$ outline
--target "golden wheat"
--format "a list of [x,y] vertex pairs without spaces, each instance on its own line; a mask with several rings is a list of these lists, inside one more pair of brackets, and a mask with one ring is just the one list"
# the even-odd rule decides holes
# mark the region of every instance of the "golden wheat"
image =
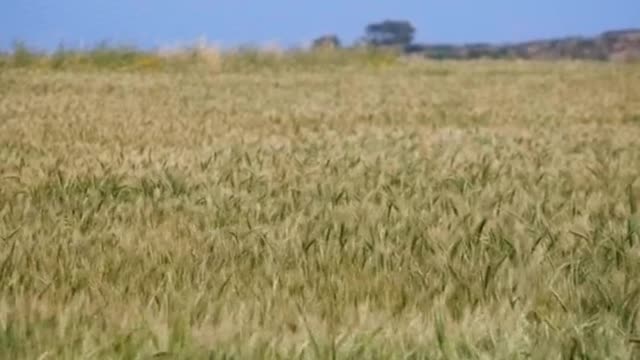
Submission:
[[[549,359],[573,356],[594,359],[628,359],[640,332],[640,225],[637,207],[640,195],[640,70],[639,66],[572,62],[554,63],[498,62],[440,63],[400,60],[379,66],[284,67],[276,70],[256,66],[243,70],[220,66],[225,60],[214,56],[211,65],[178,72],[5,69],[0,71],[0,350],[2,358],[101,358],[136,359],[155,355],[170,358],[342,358]],[[141,67],[153,66],[153,60],[142,60]]]

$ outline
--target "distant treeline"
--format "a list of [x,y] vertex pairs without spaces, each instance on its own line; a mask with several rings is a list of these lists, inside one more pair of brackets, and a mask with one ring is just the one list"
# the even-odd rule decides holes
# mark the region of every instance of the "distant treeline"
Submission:
[[408,55],[431,59],[452,60],[483,59],[512,59],[551,60],[572,59],[631,62],[640,60],[640,29],[610,31],[594,37],[571,37],[510,44],[489,44],[485,43],[460,45],[444,44],[423,44],[414,42],[415,27],[409,22],[402,20],[386,20],[365,26],[365,34],[353,44],[345,46],[336,34],[324,35],[314,40],[310,49],[263,49],[246,47],[225,51],[221,51],[204,43],[173,50],[152,50],[144,51],[131,46],[117,46],[101,43],[92,49],[82,50],[60,47],[55,51],[49,53],[35,50],[22,43],[15,43],[12,51],[0,53],[0,68],[17,67],[60,69],[85,69],[163,70],[171,69],[182,70],[198,65],[214,71],[235,71],[251,69],[288,69],[292,67],[335,66],[351,65],[380,67],[393,63],[403,55]]
[[[533,41],[511,44],[490,44],[486,43],[458,45],[446,44],[429,44],[413,43],[413,37],[416,29],[407,21],[397,20],[386,20],[381,22],[368,25],[365,30],[365,35],[352,46],[387,47],[392,47],[400,50],[405,53],[422,56],[434,59],[479,59],[483,58],[500,59],[576,59],[594,60],[635,61],[640,60],[640,29],[631,29],[606,32],[596,37],[572,37]],[[342,47],[340,40],[336,35],[325,35],[314,40],[313,47]]]

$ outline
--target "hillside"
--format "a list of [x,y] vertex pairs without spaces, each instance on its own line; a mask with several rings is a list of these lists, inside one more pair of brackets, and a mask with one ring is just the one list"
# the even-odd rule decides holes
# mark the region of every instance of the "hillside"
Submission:
[[423,55],[430,58],[447,59],[504,58],[539,59],[578,59],[628,61],[640,61],[640,29],[625,29],[627,30],[609,31],[595,37],[571,37],[532,41],[522,43],[506,44],[489,44],[485,43],[460,45],[442,44],[417,44],[411,45],[405,50],[409,53]]

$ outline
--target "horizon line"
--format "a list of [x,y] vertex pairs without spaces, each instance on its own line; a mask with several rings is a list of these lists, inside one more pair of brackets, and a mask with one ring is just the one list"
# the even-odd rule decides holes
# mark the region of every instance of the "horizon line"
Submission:
[[[198,36],[191,40],[168,41],[163,44],[146,45],[135,44],[136,41],[105,39],[90,42],[86,41],[76,41],[80,45],[71,45],[63,40],[48,49],[31,46],[26,40],[15,39],[9,43],[7,47],[0,46],[0,54],[7,50],[12,51],[21,46],[33,52],[56,53],[60,48],[71,51],[89,51],[103,47],[115,49],[120,48],[128,48],[142,51],[146,50],[151,52],[170,51],[181,49],[196,48],[201,47],[220,50],[263,49],[269,48],[281,50],[297,50],[310,47],[315,39],[325,36],[336,36],[341,39],[337,33],[325,32],[310,40],[298,41],[286,46],[275,40],[258,42],[252,41],[243,42],[230,45],[223,45],[224,41],[219,40],[209,41],[206,34]],[[594,39],[613,33],[640,32],[640,27],[621,27],[595,32],[590,35],[570,33],[565,35],[542,37],[533,37],[525,40],[515,41],[477,41],[455,42],[413,41],[408,45],[457,46],[480,45],[505,46],[566,39]],[[342,46],[346,49],[353,47],[358,47],[358,37],[350,45]]]

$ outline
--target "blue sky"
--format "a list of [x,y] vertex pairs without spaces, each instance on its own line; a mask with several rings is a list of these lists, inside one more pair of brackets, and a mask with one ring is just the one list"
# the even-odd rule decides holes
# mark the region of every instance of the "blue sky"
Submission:
[[324,33],[336,33],[348,44],[363,34],[366,24],[387,18],[410,20],[417,29],[416,40],[427,42],[508,42],[569,35],[592,35],[610,29],[640,27],[640,0],[448,0],[330,0],[318,1],[282,0],[69,0],[3,0],[0,6],[0,48],[7,48],[16,40],[21,40],[30,45],[43,49],[52,49],[62,42],[70,46],[91,46],[102,40],[145,47],[178,44],[195,40],[204,35],[209,41],[225,46],[272,43],[287,45],[303,44]]

